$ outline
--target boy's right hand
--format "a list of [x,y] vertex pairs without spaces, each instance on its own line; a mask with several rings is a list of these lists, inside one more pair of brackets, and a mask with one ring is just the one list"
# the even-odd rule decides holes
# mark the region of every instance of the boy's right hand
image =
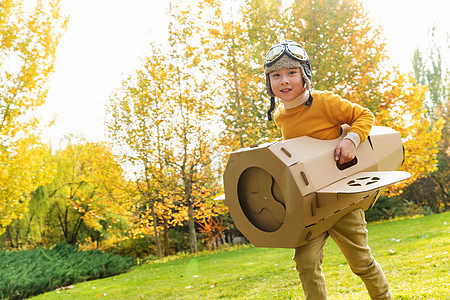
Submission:
[[337,146],[335,150],[335,160],[341,165],[354,159],[354,158],[356,154],[356,147],[354,143],[349,139],[343,139]]

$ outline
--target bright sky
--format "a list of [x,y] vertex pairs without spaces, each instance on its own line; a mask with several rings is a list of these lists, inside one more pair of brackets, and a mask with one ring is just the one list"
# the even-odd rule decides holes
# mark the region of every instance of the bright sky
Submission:
[[[63,9],[71,16],[68,30],[62,39],[57,54],[55,68],[47,101],[43,109],[45,117],[56,116],[56,123],[45,135],[46,140],[51,140],[54,146],[63,135],[74,132],[80,133],[90,140],[104,139],[104,105],[114,90],[120,86],[121,82],[139,66],[139,60],[148,50],[148,41],[164,39],[167,28],[167,21],[164,15],[168,4],[163,0],[131,0],[127,1],[109,0],[62,0]],[[410,71],[413,52],[417,46],[425,47],[427,31],[435,23],[440,30],[450,32],[450,19],[448,15],[448,5],[446,0],[363,0],[365,7],[376,23],[384,28],[391,59],[405,72]]]

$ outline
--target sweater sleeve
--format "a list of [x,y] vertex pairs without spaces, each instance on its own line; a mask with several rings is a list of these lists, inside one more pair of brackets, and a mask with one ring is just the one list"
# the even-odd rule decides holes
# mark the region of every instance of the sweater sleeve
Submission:
[[374,123],[374,117],[370,110],[359,105],[342,98],[337,95],[330,93],[329,101],[327,101],[328,111],[330,114],[331,118],[335,123],[340,125],[347,124],[351,126],[348,132],[353,132],[359,135],[361,139],[361,143],[365,141]]

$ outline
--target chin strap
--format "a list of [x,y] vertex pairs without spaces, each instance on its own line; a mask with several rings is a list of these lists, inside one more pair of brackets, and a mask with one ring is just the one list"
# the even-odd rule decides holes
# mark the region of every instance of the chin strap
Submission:
[[272,119],[272,113],[275,108],[275,99],[276,98],[272,97],[270,99],[270,107],[267,113],[268,119],[270,122]]
[[313,96],[312,98],[311,92],[310,92],[308,100],[305,102],[305,106],[311,106],[311,105],[313,101]]

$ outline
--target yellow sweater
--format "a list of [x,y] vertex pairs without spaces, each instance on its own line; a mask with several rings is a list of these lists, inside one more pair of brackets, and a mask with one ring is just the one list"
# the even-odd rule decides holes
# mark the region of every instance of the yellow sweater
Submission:
[[341,132],[340,125],[347,124],[351,126],[349,132],[355,132],[361,137],[361,143],[366,139],[374,122],[374,117],[370,110],[361,106],[344,99],[334,93],[327,91],[312,91],[313,102],[311,106],[301,105],[291,109],[285,109],[284,105],[280,104],[275,112],[274,117],[275,123],[280,127],[282,134],[284,140],[302,136],[308,136],[313,138],[327,140],[334,139],[340,136]]

